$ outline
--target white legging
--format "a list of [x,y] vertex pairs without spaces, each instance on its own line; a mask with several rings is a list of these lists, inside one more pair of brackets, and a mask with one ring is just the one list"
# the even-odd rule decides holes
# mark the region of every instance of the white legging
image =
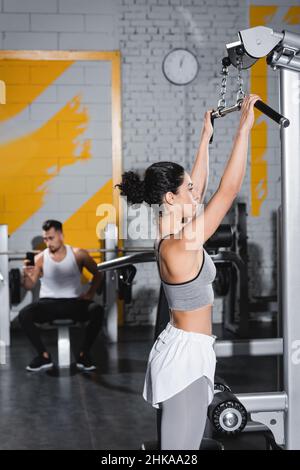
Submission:
[[203,435],[207,417],[208,401],[208,383],[206,377],[202,376],[187,387],[167,400],[161,403],[162,414],[161,419],[161,450],[195,450],[199,449]]

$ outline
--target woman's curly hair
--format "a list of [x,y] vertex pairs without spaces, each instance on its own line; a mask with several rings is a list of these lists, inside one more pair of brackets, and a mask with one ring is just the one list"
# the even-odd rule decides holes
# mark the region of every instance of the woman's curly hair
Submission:
[[122,182],[114,186],[119,187],[121,196],[126,196],[129,203],[133,204],[142,203],[144,200],[145,193],[144,182],[140,178],[138,174],[132,171],[128,171],[122,174]]
[[180,165],[173,162],[164,161],[152,164],[145,172],[144,180],[142,180],[138,174],[132,171],[123,172],[121,183],[116,185],[120,190],[120,194],[127,197],[128,202],[132,204],[142,203],[144,201],[150,205],[155,204],[159,205],[163,204],[163,196],[169,191],[175,194],[177,194],[179,186],[182,184],[184,177],[185,169]]

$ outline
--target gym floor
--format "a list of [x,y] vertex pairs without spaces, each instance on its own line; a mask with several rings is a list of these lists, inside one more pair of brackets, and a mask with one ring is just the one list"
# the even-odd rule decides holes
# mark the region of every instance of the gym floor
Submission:
[[[93,357],[98,368],[96,372],[71,375],[52,376],[46,372],[30,373],[25,370],[26,365],[32,358],[32,351],[22,332],[18,328],[12,329],[12,345],[8,352],[7,364],[1,367],[0,412],[1,417],[0,434],[1,449],[92,449],[96,450],[139,449],[143,441],[153,441],[156,437],[156,411],[141,398],[148,355],[153,342],[154,327],[124,327],[119,329],[119,341],[116,345],[106,343],[103,336],[99,336],[92,350]],[[250,392],[275,391],[277,378],[276,369],[277,359],[273,357],[242,357],[217,360],[217,374],[223,377],[235,393]],[[218,437],[224,444],[226,449],[265,449],[265,440],[261,433],[243,433],[238,436],[224,439]],[[43,337],[54,359],[56,359],[56,330],[43,331]],[[267,324],[254,333],[256,337],[267,337],[271,335],[275,325]],[[76,352],[82,332],[78,329],[73,329],[71,335],[73,350]],[[221,337],[222,331],[215,328],[214,333]]]

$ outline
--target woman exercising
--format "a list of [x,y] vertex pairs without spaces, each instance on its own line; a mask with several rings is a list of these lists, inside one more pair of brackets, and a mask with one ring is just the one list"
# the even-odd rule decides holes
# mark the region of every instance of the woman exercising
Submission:
[[203,245],[215,232],[234,201],[242,185],[246,169],[249,134],[254,122],[254,103],[260,98],[256,95],[249,95],[244,100],[241,111],[240,121],[229,160],[226,166],[218,188],[203,211],[200,206],[207,188],[208,164],[208,144],[213,131],[210,119],[210,112],[206,112],[198,153],[190,176],[181,165],[171,162],[157,162],[148,167],[142,182],[137,174],[131,171],[123,173],[121,183],[117,185],[129,203],[146,203],[159,206],[157,222],[159,237],[156,241],[155,248],[159,272],[168,303],[170,315],[170,321],[154,343],[149,356],[143,392],[143,398],[151,403],[153,407],[162,409],[161,433],[161,449],[199,449],[205,426],[208,406],[214,395],[214,377],[216,360],[213,347],[214,339],[212,335],[211,314],[214,296],[212,285],[216,272],[214,264]]

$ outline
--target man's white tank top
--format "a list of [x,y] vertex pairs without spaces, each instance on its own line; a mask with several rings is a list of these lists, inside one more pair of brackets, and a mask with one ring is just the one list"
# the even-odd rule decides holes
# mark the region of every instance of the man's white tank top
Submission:
[[69,245],[65,245],[66,249],[66,255],[61,262],[54,261],[50,256],[49,249],[45,249],[43,253],[43,275],[40,280],[41,280],[40,298],[74,298],[79,296],[82,292],[81,275],[73,250]]

